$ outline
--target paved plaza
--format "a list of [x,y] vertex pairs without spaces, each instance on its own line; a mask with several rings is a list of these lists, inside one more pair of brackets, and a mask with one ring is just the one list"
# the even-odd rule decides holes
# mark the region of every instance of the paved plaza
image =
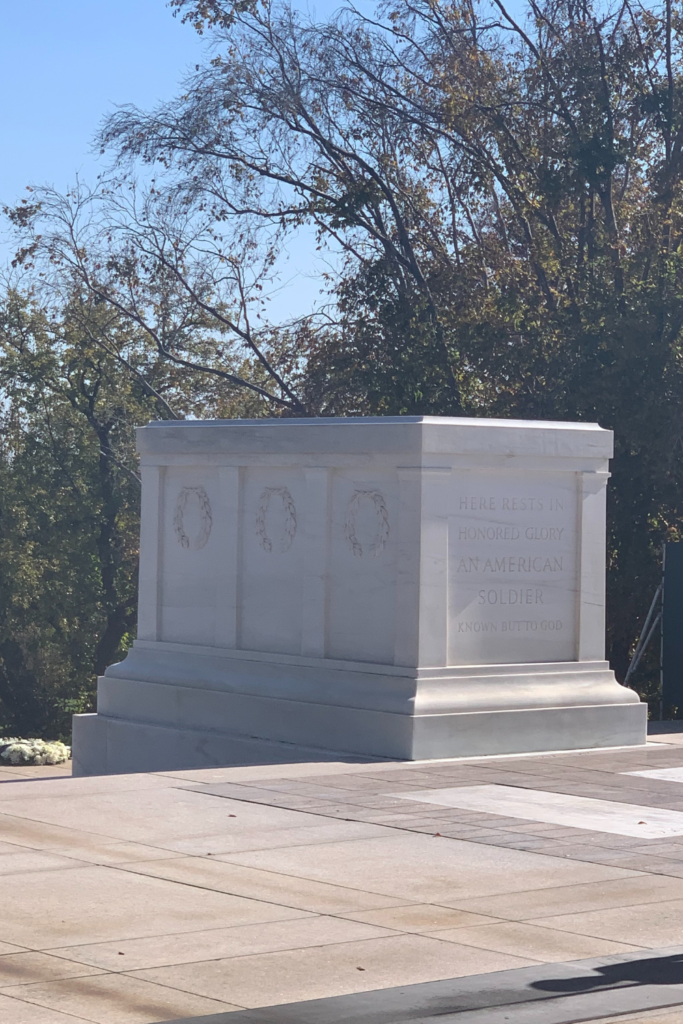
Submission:
[[141,1024],[181,1020],[201,1024],[384,1024],[434,1021],[467,1024],[548,1024],[615,1019],[664,1024],[683,1023],[683,734],[664,734],[643,748],[463,761],[287,764],[71,779],[68,768],[1,768],[0,776],[0,865],[3,932],[0,938],[0,1020],[13,1024]]

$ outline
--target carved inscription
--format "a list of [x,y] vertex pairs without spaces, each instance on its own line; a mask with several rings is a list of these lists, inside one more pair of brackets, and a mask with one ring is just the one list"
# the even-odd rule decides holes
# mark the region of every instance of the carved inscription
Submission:
[[457,495],[452,510],[449,547],[451,653],[455,663],[570,660],[573,656],[576,559],[576,504],[571,480],[533,480],[529,485],[518,479],[505,485],[503,478],[490,479],[473,474],[478,484]]
[[377,556],[384,548],[389,536],[389,518],[385,500],[381,492],[375,490],[363,491],[357,490],[353,494],[348,506],[344,526],[344,533],[348,543],[355,556],[361,556],[367,553]]
[[530,573],[561,572],[563,568],[563,557],[536,557],[510,556],[506,558],[487,557],[484,561],[478,557],[460,558],[456,572],[511,573]]
[[212,527],[212,514],[210,502],[204,487],[200,486],[183,487],[179,493],[176,504],[173,521],[174,529],[178,541],[183,548],[198,550],[205,546],[209,538]]
[[564,527],[528,527],[523,531],[516,527],[487,526],[489,527],[476,526],[478,527],[459,527],[459,540],[518,540],[522,539],[531,540],[562,540],[564,532]]
[[290,491],[285,487],[266,487],[260,497],[256,518],[256,534],[263,550],[270,553],[275,550],[281,553],[286,553],[292,545],[297,529],[296,510]]

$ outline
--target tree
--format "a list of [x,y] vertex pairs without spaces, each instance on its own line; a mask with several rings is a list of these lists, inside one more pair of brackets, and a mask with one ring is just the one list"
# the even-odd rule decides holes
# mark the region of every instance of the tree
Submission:
[[215,402],[210,390],[186,374],[179,383],[174,366],[149,365],[149,341],[112,310],[74,293],[60,310],[49,312],[27,296],[8,289],[0,308],[0,393],[2,397],[0,456],[0,732],[69,737],[71,713],[92,707],[96,677],[123,655],[135,635],[140,494],[133,429],[153,419],[193,415],[206,407],[218,416],[236,411]]
[[[402,0],[382,5],[374,18],[348,8],[326,23],[314,23],[278,1],[172,0],[177,13],[211,36],[210,56],[186,81],[180,98],[149,113],[124,107],[105,123],[99,141],[117,159],[113,175],[97,192],[65,198],[41,189],[11,215],[25,242],[20,258],[47,281],[68,280],[148,334],[160,360],[210,375],[232,389],[246,389],[275,414],[420,413],[596,419],[617,432],[610,520],[610,656],[621,676],[654,587],[660,541],[679,538],[682,518],[681,330],[683,326],[681,183],[683,175],[683,57],[681,8],[671,0],[647,10],[629,0],[528,0],[519,17],[500,0]],[[338,272],[329,283],[334,303],[324,316],[286,325],[268,325],[261,303],[282,238],[305,222],[315,226],[320,245],[338,254]],[[141,193],[133,178],[141,160],[155,176]]]
[[140,488],[130,457],[132,427],[146,400],[120,385],[122,371],[101,350],[74,334],[74,324],[63,321],[58,341],[45,316],[16,294],[8,294],[0,315],[0,388],[3,393],[0,522],[0,725],[9,732],[67,732],[70,711],[86,709],[92,696],[94,677],[121,654],[134,627],[137,550],[136,512]]

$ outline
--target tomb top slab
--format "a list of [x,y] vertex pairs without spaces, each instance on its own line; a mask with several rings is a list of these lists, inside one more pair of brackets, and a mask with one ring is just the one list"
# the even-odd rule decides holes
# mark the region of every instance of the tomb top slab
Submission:
[[248,455],[261,453],[332,454],[385,454],[426,455],[431,454],[541,456],[607,460],[613,455],[613,434],[594,423],[584,423],[443,417],[351,417],[347,418],[158,421],[138,429],[138,449],[141,455],[214,454]]

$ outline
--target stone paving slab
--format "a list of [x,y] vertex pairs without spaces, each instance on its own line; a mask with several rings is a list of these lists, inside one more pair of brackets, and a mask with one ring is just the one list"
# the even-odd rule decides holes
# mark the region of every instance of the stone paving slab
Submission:
[[72,773],[72,764],[70,760],[60,765],[11,765],[4,762],[0,763],[0,782],[41,778],[51,778],[70,777]]
[[177,1020],[166,1024],[437,1024],[574,1024],[582,1021],[597,1024],[596,1014],[609,1014],[607,1020],[618,1021],[624,1015],[683,1004],[683,946],[649,953],[588,959],[568,964],[546,965],[462,978],[327,999],[320,999],[208,1017]]

